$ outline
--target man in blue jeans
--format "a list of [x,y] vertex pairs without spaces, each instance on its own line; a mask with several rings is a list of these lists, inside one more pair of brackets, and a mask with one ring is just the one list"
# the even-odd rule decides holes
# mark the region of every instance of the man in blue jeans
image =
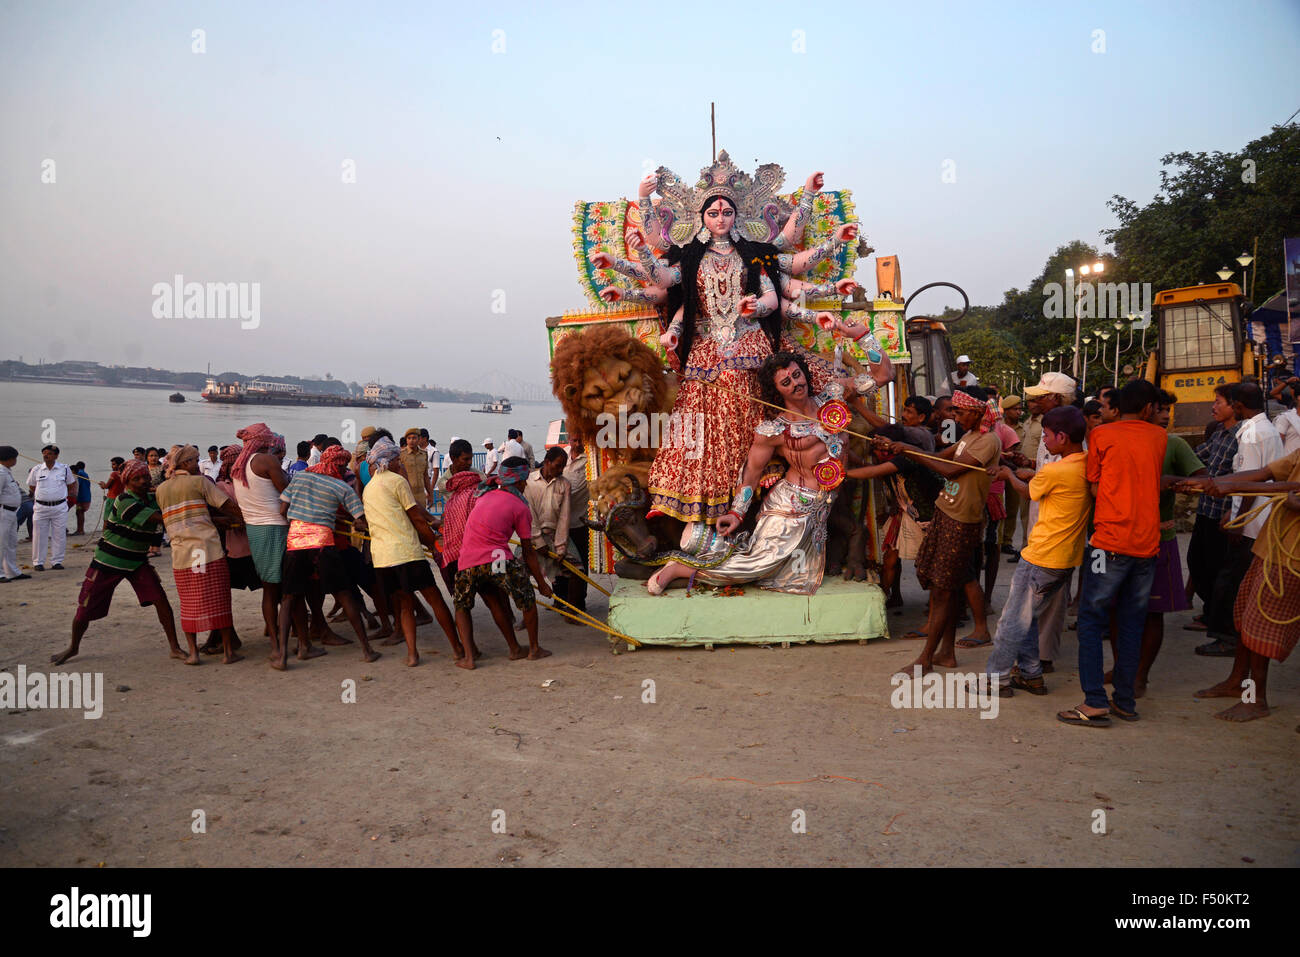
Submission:
[[[1040,657],[1040,629],[1046,636],[1058,636],[1064,623],[1070,576],[1082,560],[1092,496],[1086,473],[1086,457],[1082,447],[1087,427],[1083,414],[1075,406],[1059,406],[1042,417],[1042,439],[1051,455],[1060,459],[1044,465],[1037,473],[1027,468],[1015,472],[1003,465],[998,474],[1023,497],[1039,503],[1039,512],[1020,557],[994,638],[994,648],[986,663],[986,672],[1002,697],[1011,697],[1014,688],[1038,695],[1046,693]],[[1018,665],[1019,674],[1011,675],[1012,665]]]
[[[1147,380],[1134,380],[1111,396],[1121,414],[1119,420],[1092,429],[1085,471],[1096,501],[1093,536],[1083,558],[1081,594],[1078,628],[1080,683],[1086,699],[1080,706],[1057,714],[1063,723],[1085,726],[1108,726],[1110,714],[1128,722],[1138,720],[1135,704],[1135,683],[1143,632],[1160,540],[1159,496],[1164,482],[1162,472],[1168,434],[1154,423],[1160,391]],[[1118,639],[1113,674],[1113,701],[1105,691],[1103,645],[1108,636],[1112,606],[1117,610]],[[1167,484],[1172,486],[1180,480],[1171,476]]]

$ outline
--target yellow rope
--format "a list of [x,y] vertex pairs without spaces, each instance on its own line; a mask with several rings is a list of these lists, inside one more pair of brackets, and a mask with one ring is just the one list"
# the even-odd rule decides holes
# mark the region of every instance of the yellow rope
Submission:
[[[1267,621],[1273,624],[1285,626],[1300,622],[1300,613],[1291,619],[1279,620],[1266,613],[1262,603],[1266,587],[1275,598],[1283,597],[1287,574],[1300,581],[1300,546],[1290,546],[1281,536],[1282,521],[1271,516],[1264,529],[1266,553],[1262,560],[1262,583],[1255,595],[1257,611]],[[1224,528],[1229,529],[1243,528],[1267,508],[1284,508],[1289,493],[1261,492],[1235,493],[1241,497],[1254,497],[1267,499],[1248,511],[1225,523]],[[1270,579],[1276,569],[1276,584]]]
[[[627,635],[610,628],[606,623],[601,622],[593,616],[556,595],[552,594],[552,600],[571,610],[570,618],[576,615],[583,617],[574,619],[604,632],[612,637],[617,638],[637,647],[641,647],[641,642]],[[562,613],[562,609],[553,609]]]
[[[589,577],[576,567],[560,557],[552,549],[544,549],[544,554],[554,559],[567,569],[573,572],[608,597],[612,594],[609,591]],[[515,545],[520,545],[519,538],[511,538],[508,544]]]

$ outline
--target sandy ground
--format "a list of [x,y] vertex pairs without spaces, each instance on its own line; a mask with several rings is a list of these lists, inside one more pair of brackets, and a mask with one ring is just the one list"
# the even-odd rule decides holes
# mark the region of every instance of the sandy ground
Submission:
[[[888,676],[918,652],[917,641],[705,651],[654,648],[613,657],[603,635],[543,612],[542,642],[555,656],[540,662],[510,662],[482,607],[475,613],[480,643],[491,656],[472,674],[455,668],[437,625],[420,629],[423,664],[407,670],[395,648],[371,666],[349,647],[278,674],[267,667],[256,594],[240,592],[234,606],[248,659],[230,667],[208,658],[198,669],[170,660],[153,610],[139,608],[124,584],[108,619],[91,627],[80,656],[58,670],[103,672],[106,698],[101,720],[85,720],[79,711],[7,711],[0,719],[0,865],[775,865],[950,864],[1271,866],[1300,864],[1300,820],[1296,802],[1300,709],[1295,665],[1272,669],[1273,717],[1242,726],[1211,719],[1220,704],[1192,700],[1192,691],[1226,677],[1229,662],[1191,654],[1202,634],[1182,630],[1189,614],[1169,615],[1166,643],[1137,724],[1087,730],[1058,724],[1055,711],[1079,703],[1073,631],[1046,697],[1017,694],[990,721],[974,710],[895,710]],[[0,586],[0,666],[51,671],[47,656],[64,647],[89,548],[70,549],[67,569]],[[905,612],[890,617],[897,636],[921,623],[923,597],[908,569]],[[983,650],[958,654],[962,671],[982,667]],[[356,704],[341,702],[344,679],[356,680]],[[995,606],[1005,594],[1013,566],[1003,564]],[[655,703],[642,703],[644,680],[654,680]],[[155,562],[174,600],[168,562]],[[195,811],[203,811],[207,833],[193,833]]]

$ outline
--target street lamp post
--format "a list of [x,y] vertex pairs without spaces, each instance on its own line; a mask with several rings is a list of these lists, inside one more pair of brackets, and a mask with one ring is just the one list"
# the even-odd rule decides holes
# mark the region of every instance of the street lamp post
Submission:
[[[1243,273],[1242,293],[1243,297],[1247,296],[1248,285],[1247,282],[1247,267],[1252,263],[1254,258],[1244,251],[1235,261],[1242,267]],[[1246,327],[1246,332],[1247,338],[1253,342],[1253,322],[1247,316]]]
[[1081,341],[1084,349],[1082,367],[1082,372],[1079,381],[1081,390],[1086,394],[1086,378],[1088,358],[1088,347],[1093,340],[1091,334],[1083,336]]
[[[1079,347],[1081,335],[1081,319],[1079,307],[1079,302],[1081,287],[1076,288],[1075,307],[1076,325],[1074,339],[1074,352],[1072,368],[1072,375],[1077,381],[1079,374]],[[1098,261],[1090,266],[1084,265],[1079,267],[1079,272],[1082,277],[1091,274],[1100,274],[1104,269],[1104,262]],[[1074,277],[1074,270],[1067,268],[1066,273],[1067,279]]]
[[1099,340],[1099,359],[1105,371],[1112,371],[1106,361],[1106,352],[1111,334],[1109,330],[1105,328],[1099,328],[1095,332]]
[[[1118,388],[1118,377],[1120,366],[1120,358],[1121,350],[1120,341],[1122,337],[1122,330],[1123,326],[1122,322],[1117,320],[1114,324],[1116,332],[1116,352],[1114,373],[1113,386]],[[1130,329],[1130,344],[1131,346],[1132,336]]]

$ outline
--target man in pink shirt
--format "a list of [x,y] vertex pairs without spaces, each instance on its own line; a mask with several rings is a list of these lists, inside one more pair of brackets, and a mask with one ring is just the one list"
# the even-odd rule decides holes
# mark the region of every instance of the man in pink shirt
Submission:
[[[495,476],[495,484],[477,493],[477,500],[465,523],[453,594],[457,628],[465,656],[455,664],[466,669],[474,669],[475,650],[471,613],[476,593],[481,594],[494,620],[507,640],[511,661],[526,657],[535,660],[551,655],[538,644],[538,618],[534,594],[523,565],[509,548],[512,534],[518,537],[523,559],[544,598],[553,595],[532,546],[531,512],[521,488],[529,473],[528,461],[521,457],[513,457],[500,464]],[[522,611],[530,649],[526,653],[515,639],[503,591],[508,592]]]

